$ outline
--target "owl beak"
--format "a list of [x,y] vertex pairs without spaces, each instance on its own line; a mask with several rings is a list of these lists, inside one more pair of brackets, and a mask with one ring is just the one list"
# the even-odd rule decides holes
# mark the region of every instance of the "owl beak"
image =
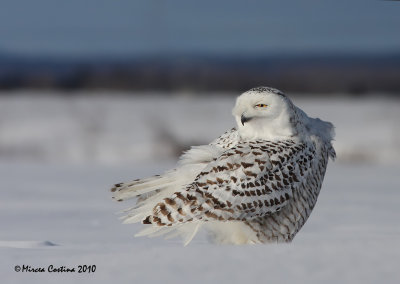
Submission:
[[252,117],[246,117],[243,113],[241,116],[241,122],[244,127],[244,124],[252,119]]

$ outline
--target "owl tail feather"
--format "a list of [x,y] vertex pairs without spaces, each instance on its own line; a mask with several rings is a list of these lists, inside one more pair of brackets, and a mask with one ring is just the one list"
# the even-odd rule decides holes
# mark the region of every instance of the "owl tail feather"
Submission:
[[142,197],[143,200],[154,194],[153,192],[161,189],[171,185],[173,181],[171,180],[169,172],[167,174],[160,176],[154,176],[149,178],[143,179],[135,180],[131,182],[115,184],[111,189],[111,192],[113,192],[113,196],[112,198],[118,201],[122,201],[136,197]]
[[198,222],[194,223],[196,224],[192,224],[195,226],[192,232],[187,233],[187,235],[185,239],[184,240],[184,246],[187,246],[193,239],[197,233],[200,227],[200,223]]
[[193,239],[199,230],[201,226],[201,222],[196,222],[194,223],[190,223],[178,224],[170,227],[150,226],[140,231],[139,233],[135,234],[135,237],[141,237],[146,236],[151,238],[153,237],[164,236],[165,239],[169,239],[177,237],[181,237],[183,241],[184,246],[187,246]]

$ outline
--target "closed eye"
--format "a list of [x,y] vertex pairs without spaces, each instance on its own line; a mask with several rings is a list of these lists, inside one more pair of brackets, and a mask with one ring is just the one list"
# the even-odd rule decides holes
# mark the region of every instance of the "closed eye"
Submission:
[[261,108],[265,108],[269,105],[263,104],[258,104],[256,105],[254,106],[256,107]]

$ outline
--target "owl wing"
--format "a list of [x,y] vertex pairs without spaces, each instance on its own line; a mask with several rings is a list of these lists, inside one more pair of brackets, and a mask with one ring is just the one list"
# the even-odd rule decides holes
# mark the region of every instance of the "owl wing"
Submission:
[[155,224],[159,226],[169,226],[179,223],[201,220],[218,220],[222,221],[231,220],[245,220],[268,215],[280,210],[292,196],[293,191],[304,181],[304,177],[311,167],[315,152],[312,144],[296,143],[290,140],[276,142],[266,141],[240,142],[230,149],[226,151],[213,161],[209,163],[195,179],[193,183],[189,184],[184,190],[176,192],[168,198],[164,199],[154,207],[153,214],[148,216],[143,220],[143,224]]

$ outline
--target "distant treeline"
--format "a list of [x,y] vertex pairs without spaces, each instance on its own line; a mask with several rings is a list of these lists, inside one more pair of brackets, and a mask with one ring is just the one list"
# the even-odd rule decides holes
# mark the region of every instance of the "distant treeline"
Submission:
[[131,59],[107,59],[73,60],[34,58],[26,58],[6,56],[0,57],[0,90],[24,89],[28,88],[34,89],[89,90],[105,89],[137,91],[157,90],[170,92],[183,91],[201,92],[212,91],[232,91],[239,92],[255,86],[264,85],[273,86],[286,91],[305,93],[322,93],[336,92],[360,95],[372,92],[382,92],[390,94],[400,94],[400,53],[388,55],[322,55],[253,57],[233,56],[228,57],[206,56],[160,56]]

